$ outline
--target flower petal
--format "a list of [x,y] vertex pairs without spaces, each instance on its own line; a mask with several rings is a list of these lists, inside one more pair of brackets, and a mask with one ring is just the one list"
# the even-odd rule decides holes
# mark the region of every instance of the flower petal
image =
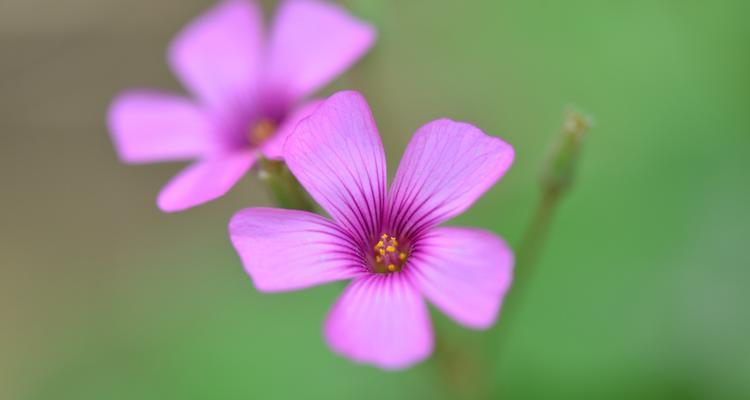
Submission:
[[293,102],[313,92],[341,73],[363,55],[375,41],[375,31],[371,26],[349,15],[340,7],[324,2],[304,0],[287,0],[279,7],[270,38],[268,71],[266,78],[271,89],[279,92]]
[[288,137],[294,130],[299,122],[303,119],[309,116],[322,104],[322,100],[313,100],[303,105],[291,112],[271,138],[263,144],[261,150],[266,157],[276,160],[281,160],[283,157],[283,147]]
[[167,212],[181,211],[217,198],[226,193],[247,171],[255,161],[257,157],[253,152],[245,151],[218,158],[202,160],[196,162],[182,171],[169,182],[160,192],[157,203],[161,210]]
[[414,235],[421,230],[434,226],[464,211],[505,173],[511,164],[514,156],[513,148],[498,138],[489,136],[470,124],[441,119],[429,123],[419,129],[407,147],[391,187],[388,217],[390,228],[404,236]]
[[512,279],[513,255],[508,246],[495,234],[483,230],[460,228],[436,228],[420,238],[408,262],[409,271],[420,291],[437,307],[460,323],[472,328],[481,329],[490,327],[496,319],[503,298],[510,285]]
[[197,105],[182,97],[150,90],[135,90],[120,94],[111,104],[108,114],[108,123],[111,135],[120,158],[125,162],[134,163],[190,159],[212,152],[215,146],[213,127],[209,118]]
[[368,246],[370,241],[378,232],[385,202],[386,173],[385,154],[370,109],[362,96],[355,92],[339,92],[328,99],[309,117],[302,120],[287,140],[284,149],[285,160],[298,180],[316,200],[341,226]]
[[334,351],[357,362],[372,364],[385,369],[398,369],[405,368],[428,357],[433,347],[433,338],[427,308],[421,296],[408,281],[405,274],[370,274],[356,280],[349,285],[328,316],[325,328],[326,340]]
[[213,107],[222,109],[246,104],[256,87],[260,73],[262,46],[262,12],[254,1],[234,0],[225,0],[189,24],[173,41],[169,50],[169,60],[173,70],[187,87],[197,96]]
[[230,237],[235,248],[241,257],[244,267],[258,289],[264,291],[282,291],[298,289],[332,281],[351,278],[365,271],[360,258],[347,235],[331,221],[312,213],[303,211],[268,208],[253,208],[240,211],[232,219],[229,226]]

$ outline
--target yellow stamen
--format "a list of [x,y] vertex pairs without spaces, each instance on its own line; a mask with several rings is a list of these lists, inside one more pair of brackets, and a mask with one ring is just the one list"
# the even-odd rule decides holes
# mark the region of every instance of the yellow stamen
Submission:
[[399,244],[397,238],[387,233],[383,233],[378,241],[374,245],[374,250],[371,257],[372,267],[374,271],[381,273],[389,273],[402,271],[409,256],[409,251],[410,247]]

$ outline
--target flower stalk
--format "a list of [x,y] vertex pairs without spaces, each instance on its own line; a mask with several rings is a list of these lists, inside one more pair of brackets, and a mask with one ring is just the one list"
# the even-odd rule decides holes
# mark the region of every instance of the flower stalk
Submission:
[[530,276],[540,255],[552,221],[560,201],[572,186],[575,180],[577,166],[583,141],[591,124],[590,118],[581,113],[569,110],[566,114],[561,133],[555,140],[543,165],[540,178],[541,188],[541,198],[516,253],[516,265],[514,269],[514,282],[506,298],[503,315],[501,320],[503,328],[494,330],[496,334],[491,336],[487,353],[490,357],[486,371],[489,398],[497,398],[500,380],[496,379],[499,366],[498,355],[509,333],[509,328],[515,325],[513,321],[519,313],[519,309],[525,288],[529,286]]
[[315,207],[308,194],[289,170],[284,162],[261,158],[257,166],[257,176],[265,185],[275,204],[281,208],[301,210],[315,212]]
[[527,276],[538,258],[555,212],[561,198],[567,193],[574,183],[581,146],[586,133],[591,125],[590,118],[578,112],[569,110],[566,114],[561,133],[553,144],[550,152],[543,166],[541,177],[541,198],[530,224],[517,251],[515,274],[515,283],[511,292],[520,292],[519,287],[526,284]]

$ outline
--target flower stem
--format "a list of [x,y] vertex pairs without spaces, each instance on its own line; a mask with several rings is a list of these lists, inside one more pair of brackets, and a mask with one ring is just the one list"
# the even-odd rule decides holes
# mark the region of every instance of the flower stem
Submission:
[[525,291],[529,284],[534,268],[542,252],[544,243],[556,210],[560,201],[568,191],[574,182],[576,166],[579,158],[581,144],[586,133],[591,124],[590,119],[580,113],[568,111],[561,134],[555,141],[544,166],[541,176],[541,198],[516,253],[516,265],[514,269],[514,283],[504,301],[501,329],[496,328],[491,336],[487,353],[489,357],[487,368],[487,394],[492,398],[497,398],[499,386],[498,371],[498,356],[519,313]]
[[561,134],[553,144],[541,174],[541,186],[542,196],[516,254],[516,266],[514,270],[514,283],[510,293],[511,297],[505,300],[514,303],[518,303],[524,287],[528,285],[529,277],[541,253],[552,220],[560,200],[568,192],[574,181],[581,146],[584,136],[591,124],[590,119],[580,113],[573,111],[568,111],[563,125]]
[[278,207],[289,209],[294,209],[315,212],[315,207],[309,196],[301,185],[291,173],[285,163],[268,159],[262,158],[257,165],[257,172],[259,179],[265,183],[269,193]]

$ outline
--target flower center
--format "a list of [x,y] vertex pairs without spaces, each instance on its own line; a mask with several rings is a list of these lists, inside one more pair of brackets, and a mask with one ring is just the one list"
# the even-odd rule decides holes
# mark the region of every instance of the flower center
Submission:
[[250,126],[247,133],[247,139],[249,144],[253,147],[259,146],[275,133],[277,126],[271,119],[264,118],[257,121]]
[[400,245],[396,237],[387,234],[383,234],[373,248],[373,258],[374,262],[373,267],[373,271],[380,273],[388,273],[401,271],[408,257],[408,246]]

